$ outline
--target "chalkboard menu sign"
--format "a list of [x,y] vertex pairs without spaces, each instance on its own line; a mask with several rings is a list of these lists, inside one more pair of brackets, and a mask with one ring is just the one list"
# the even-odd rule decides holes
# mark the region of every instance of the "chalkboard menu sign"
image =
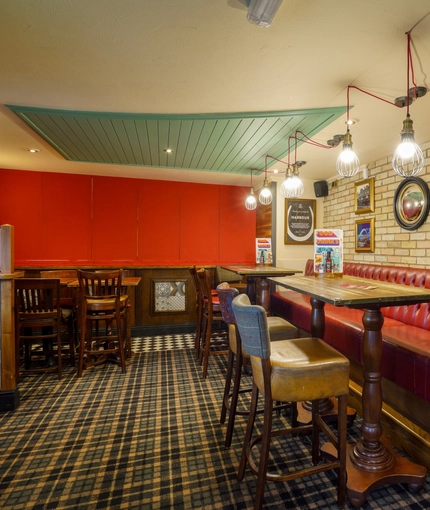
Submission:
[[285,199],[285,225],[284,244],[314,244],[314,232],[316,224],[316,200],[306,199]]

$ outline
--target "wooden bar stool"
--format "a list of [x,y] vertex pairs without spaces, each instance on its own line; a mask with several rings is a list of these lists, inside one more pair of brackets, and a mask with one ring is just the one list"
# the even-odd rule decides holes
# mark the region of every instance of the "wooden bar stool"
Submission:
[[[239,395],[251,391],[253,387],[240,388],[242,372],[242,368],[250,358],[243,351],[241,338],[237,327],[235,318],[232,307],[232,301],[239,293],[234,283],[230,286],[226,281],[217,286],[217,291],[220,303],[222,316],[229,329],[229,352],[225,386],[221,411],[220,423],[224,424],[227,411],[229,411],[225,442],[225,448],[230,448],[236,414],[246,416],[249,414],[249,410],[238,410],[237,406]],[[280,317],[272,316],[267,318],[271,341],[284,340],[299,337],[299,330],[294,326]],[[274,409],[278,410],[291,406],[290,402],[286,404],[278,405]],[[230,394],[231,381],[234,367],[233,389]],[[296,419],[296,405],[292,411],[294,421]]]
[[[195,342],[195,347],[197,358],[199,357],[199,348],[201,340],[203,325],[203,310],[204,306],[203,302],[202,291],[200,286],[200,282],[197,274],[197,270],[198,270],[196,266],[190,266],[189,269],[194,285],[196,296],[196,319]],[[216,298],[217,295],[217,291],[211,288],[211,295]]]
[[[128,296],[122,293],[122,269],[113,271],[99,272],[87,272],[79,270],[78,275],[80,287],[80,335],[78,377],[82,377],[83,369],[109,361],[120,364],[123,373],[126,373],[126,335],[123,331],[127,311],[126,306]],[[116,335],[114,335],[112,326],[113,320],[116,324]],[[93,324],[95,327],[95,335],[93,331]],[[100,325],[106,326],[102,329]]]
[[62,334],[67,332],[69,341],[68,358],[74,365],[74,345],[73,332],[68,322],[64,320],[60,306],[60,279],[30,278],[16,278],[15,283],[15,324],[16,346],[16,372],[37,372],[56,371],[60,380],[62,376]]
[[203,365],[203,378],[207,377],[209,358],[212,355],[228,354],[228,338],[227,327],[222,318],[220,305],[218,296],[213,294],[210,284],[208,272],[203,268],[196,271],[197,273],[201,294],[202,318],[202,328],[201,337],[199,343],[199,363]]
[[[251,405],[238,473],[239,482],[243,479],[247,462],[257,478],[257,486],[253,509],[262,509],[264,490],[266,480],[283,482],[332,469],[338,469],[338,505],[343,508],[346,497],[346,447],[347,401],[349,389],[349,360],[318,338],[301,338],[271,343],[266,314],[262,307],[250,304],[247,295],[239,295],[233,301],[232,306],[245,352],[250,355],[253,374],[253,385]],[[268,466],[271,438],[297,433],[312,432],[312,466],[282,473],[268,472]],[[312,400],[312,424],[272,431],[273,401],[297,401]],[[337,437],[319,414],[319,400],[336,395],[339,404]],[[337,451],[337,459],[319,465],[319,434],[322,430]],[[259,391],[264,396],[264,422],[262,428],[262,434],[252,438],[257,407]],[[259,463],[255,463],[252,457],[252,448],[261,442]]]

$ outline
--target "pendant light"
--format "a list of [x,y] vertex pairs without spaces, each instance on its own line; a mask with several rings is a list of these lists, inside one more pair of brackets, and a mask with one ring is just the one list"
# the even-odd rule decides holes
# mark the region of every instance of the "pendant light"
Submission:
[[267,157],[266,155],[265,162],[265,176],[263,188],[260,192],[259,197],[259,202],[263,205],[267,205],[271,204],[272,200],[272,195],[271,191],[268,186],[267,173]]
[[272,21],[278,9],[282,2],[282,0],[250,0],[248,7],[247,20],[251,23],[264,27],[270,27]]
[[293,164],[293,166],[288,166],[286,173],[286,178],[282,184],[280,188],[280,194],[285,198],[298,198],[303,195],[304,191],[304,186],[299,176],[299,163],[303,164],[303,162],[298,162]]
[[[347,124],[349,127],[349,110],[350,106],[349,97],[349,90],[353,88],[379,100],[400,108],[407,107],[407,113],[406,118],[403,122],[403,128],[401,132],[401,142],[394,154],[392,160],[392,165],[395,172],[402,177],[409,177],[417,175],[424,168],[424,157],[421,149],[415,141],[414,136],[413,123],[409,113],[409,107],[413,100],[424,96],[427,92],[427,88],[422,86],[418,87],[414,81],[414,74],[411,49],[411,30],[406,32],[407,38],[407,95],[399,97],[393,102],[366,91],[356,86],[350,85],[347,88]],[[343,150],[338,159],[336,165],[337,172],[344,177],[351,177],[357,174],[359,170],[360,164],[359,160],[352,148],[352,138],[348,126],[347,131],[343,138]],[[412,77],[413,87],[409,89],[409,83],[410,77]],[[336,141],[331,139],[328,143],[333,142],[334,146]],[[418,22],[413,27],[417,26]]]
[[349,127],[349,91],[350,87],[348,85],[347,92],[347,131],[343,139],[343,149],[338,158],[336,164],[336,169],[339,175],[343,177],[351,177],[356,175],[359,171],[360,166],[360,162],[357,156],[353,150],[352,138]]
[[407,94],[405,100],[407,108],[407,113],[406,118],[403,122],[403,128],[401,132],[401,141],[394,154],[392,160],[392,165],[395,172],[402,177],[411,177],[420,173],[424,166],[424,156],[419,146],[415,141],[414,136],[413,123],[409,113],[409,106],[415,96],[417,98],[417,88],[415,84],[412,90],[412,97],[409,85],[409,80],[411,68],[411,39],[410,32],[407,32]]
[[248,210],[255,210],[257,206],[257,202],[254,193],[254,189],[252,185],[252,169],[250,170],[251,178],[251,183],[250,192],[245,202],[245,205]]

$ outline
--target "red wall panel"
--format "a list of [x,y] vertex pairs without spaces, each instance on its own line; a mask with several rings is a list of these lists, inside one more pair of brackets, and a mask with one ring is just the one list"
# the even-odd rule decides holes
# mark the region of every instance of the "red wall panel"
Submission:
[[124,262],[134,262],[137,258],[137,190],[136,181],[132,179],[101,177],[93,177],[93,210],[92,233],[92,261],[111,262],[119,261]]
[[149,265],[167,264],[178,263],[180,250],[180,209],[181,195],[184,185],[183,183],[146,180],[139,181],[138,208],[138,258]]
[[99,177],[7,170],[0,170],[0,224],[9,223],[15,227],[15,264],[19,266],[34,265],[41,266],[118,265],[173,265],[235,263],[254,262],[256,214],[243,207],[248,188],[148,180]]
[[43,173],[42,178],[43,189],[42,193],[43,251],[43,259],[58,264],[64,264],[69,265],[76,261],[85,264],[91,262],[91,194],[92,178],[88,176],[65,174]]
[[220,213],[219,186],[189,183],[182,190],[181,197],[180,214],[181,218],[180,231],[180,262],[184,264],[190,264],[197,261],[202,264],[216,264],[219,260],[219,227]]
[[42,174],[38,172],[27,172],[8,170],[0,170],[0,187],[1,191],[0,206],[0,224],[10,224],[14,226],[14,236],[15,264],[29,264],[42,261]]
[[247,262],[251,264],[255,262],[256,212],[247,210],[244,204],[250,190],[242,187],[220,186],[220,235],[219,260],[230,263],[242,263]]

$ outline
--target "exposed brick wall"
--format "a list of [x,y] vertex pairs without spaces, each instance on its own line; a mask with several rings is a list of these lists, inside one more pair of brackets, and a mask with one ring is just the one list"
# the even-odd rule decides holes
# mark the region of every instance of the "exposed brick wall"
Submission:
[[[375,212],[362,214],[355,214],[354,198],[355,194],[355,183],[363,179],[361,171],[357,176],[350,178],[338,178],[337,185],[329,184],[329,194],[324,200],[324,228],[338,228],[343,229],[344,237],[344,261],[363,261],[371,263],[416,266],[430,266],[430,215],[426,222],[416,231],[409,231],[401,228],[395,220],[393,209],[394,197],[396,191],[402,180],[393,170],[391,164],[391,156],[387,158],[368,164],[368,177],[375,177],[375,194],[374,198]],[[355,252],[355,220],[366,219],[375,218],[375,253]],[[425,167],[417,177],[422,178],[428,185],[430,181],[430,142],[420,145],[425,157]]]

